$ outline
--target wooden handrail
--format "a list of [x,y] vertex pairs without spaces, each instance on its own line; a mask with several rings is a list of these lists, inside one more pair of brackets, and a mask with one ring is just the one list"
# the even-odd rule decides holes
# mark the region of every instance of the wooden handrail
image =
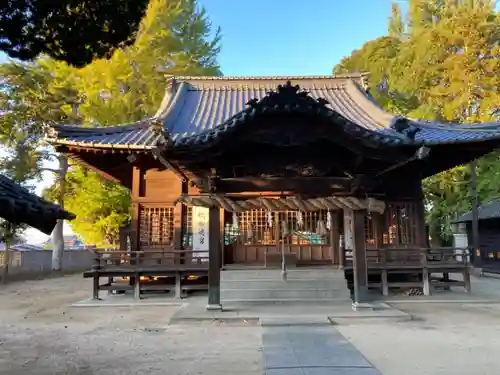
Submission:
[[[94,261],[93,269],[101,269],[106,265],[113,265],[118,266],[124,264],[136,265],[139,266],[148,261],[157,261],[168,260],[172,261],[180,260],[182,255],[187,256],[191,255],[191,259],[186,260],[193,262],[208,262],[208,252],[199,250],[172,250],[162,251],[158,250],[154,251],[132,251],[114,250],[110,251],[95,249],[93,251],[94,257]],[[203,254],[203,256],[197,255],[198,254]]]
[[[412,248],[383,248],[375,249],[371,248],[366,250],[366,257],[368,265],[372,264],[383,265],[402,265],[415,266],[420,265],[424,267],[430,265],[456,265],[467,266],[470,253],[470,248],[458,248],[450,247],[432,248],[414,247]],[[350,260],[346,257],[346,265],[352,262],[352,255]]]

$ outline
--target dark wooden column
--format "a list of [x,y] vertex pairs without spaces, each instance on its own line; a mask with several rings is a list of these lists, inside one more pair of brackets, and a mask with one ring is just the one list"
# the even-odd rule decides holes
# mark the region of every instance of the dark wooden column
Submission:
[[217,207],[211,207],[209,210],[209,259],[208,282],[208,301],[207,310],[221,310],[222,306],[220,302],[220,280],[221,258],[221,241],[220,218],[220,209]]
[[352,251],[353,255],[353,261],[354,295],[353,306],[358,308],[360,304],[368,302],[368,283],[367,268],[366,249],[365,230],[364,223],[366,212],[365,210],[357,210],[352,211],[351,228],[353,240],[353,247]]

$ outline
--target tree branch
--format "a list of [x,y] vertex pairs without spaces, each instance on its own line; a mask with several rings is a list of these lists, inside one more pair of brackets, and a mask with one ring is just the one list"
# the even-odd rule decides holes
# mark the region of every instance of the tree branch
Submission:
[[45,167],[39,168],[39,170],[43,172],[46,171],[48,171],[54,173],[58,173],[61,171],[58,169],[49,168]]

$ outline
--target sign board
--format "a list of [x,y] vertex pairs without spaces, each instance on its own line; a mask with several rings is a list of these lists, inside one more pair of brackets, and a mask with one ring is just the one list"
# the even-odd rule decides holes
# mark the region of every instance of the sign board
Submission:
[[198,252],[193,254],[194,258],[202,257],[208,260],[209,240],[209,209],[205,207],[194,206],[192,212],[192,216],[193,224],[192,222],[193,234],[193,250]]

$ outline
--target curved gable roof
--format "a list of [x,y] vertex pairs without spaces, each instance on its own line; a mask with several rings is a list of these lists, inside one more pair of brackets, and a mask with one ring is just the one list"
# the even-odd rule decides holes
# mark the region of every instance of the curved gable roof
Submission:
[[[399,117],[385,112],[365,90],[363,73],[354,75],[326,76],[234,77],[169,77],[167,84],[167,90],[159,109],[154,116],[133,124],[103,128],[88,128],[61,126],[53,126],[46,139],[51,143],[101,148],[150,149],[156,146],[161,137],[150,125],[161,123],[174,142],[195,144],[195,139],[201,139],[203,134],[218,134],[220,129],[227,128],[226,124],[249,108],[247,104],[251,99],[262,100],[271,91],[275,91],[278,86],[290,81],[292,85],[299,85],[301,91],[305,91],[314,99],[324,98],[328,103],[327,107],[367,133],[374,133],[381,138],[401,140],[403,137],[403,143],[432,145],[446,143],[469,142],[500,138],[500,123],[462,125],[442,124]],[[402,121],[419,129],[412,140],[401,136],[401,131],[396,130],[395,124]]]

